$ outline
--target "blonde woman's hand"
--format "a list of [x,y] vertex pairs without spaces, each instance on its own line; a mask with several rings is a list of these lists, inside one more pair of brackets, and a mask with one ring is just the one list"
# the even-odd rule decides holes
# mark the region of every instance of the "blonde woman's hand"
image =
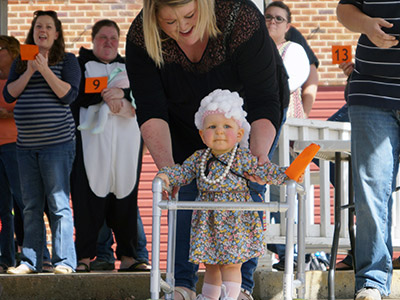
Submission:
[[[247,179],[253,182],[257,183],[261,185],[265,185],[267,182],[263,180],[258,176],[254,175],[249,175],[246,171],[244,174],[246,178]],[[258,165],[263,165],[270,162],[268,155],[264,154],[258,157]]]

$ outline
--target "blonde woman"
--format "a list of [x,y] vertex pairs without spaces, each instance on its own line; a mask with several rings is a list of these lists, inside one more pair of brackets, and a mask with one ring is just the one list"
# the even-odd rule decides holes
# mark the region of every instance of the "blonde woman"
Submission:
[[[193,123],[194,115],[199,107],[201,99],[217,88],[240,92],[244,100],[249,122],[252,126],[250,148],[252,154],[258,157],[261,164],[266,162],[281,120],[275,60],[276,50],[266,28],[263,16],[254,4],[247,0],[149,0],[144,2],[143,9],[133,22],[127,36],[126,54],[128,75],[137,106],[137,117],[144,141],[159,168],[181,163],[194,152],[205,147]],[[178,211],[176,266],[176,290],[175,299],[193,299],[195,295],[196,273],[198,266],[188,262],[191,212],[187,211]],[[258,261],[254,258],[242,266],[242,293],[239,299],[252,299],[251,292],[254,285],[252,277]],[[198,193],[195,181],[181,189],[179,196],[180,200],[194,201]]]

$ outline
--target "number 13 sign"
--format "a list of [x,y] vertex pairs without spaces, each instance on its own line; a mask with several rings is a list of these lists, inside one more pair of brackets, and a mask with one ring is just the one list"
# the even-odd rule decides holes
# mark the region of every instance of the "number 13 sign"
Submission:
[[88,93],[100,93],[103,89],[107,88],[107,84],[108,78],[106,77],[89,77],[91,78],[86,78],[85,83],[85,92]]
[[347,46],[332,46],[332,64],[339,64],[343,62],[351,62],[352,58],[351,46],[349,45]]

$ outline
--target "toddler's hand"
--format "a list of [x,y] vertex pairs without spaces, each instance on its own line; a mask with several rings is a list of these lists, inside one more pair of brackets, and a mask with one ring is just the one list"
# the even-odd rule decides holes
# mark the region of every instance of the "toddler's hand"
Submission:
[[155,177],[161,178],[163,180],[164,184],[163,189],[166,188],[164,189],[169,190],[169,181],[168,177],[164,174],[157,174],[157,176]]
[[297,182],[299,183],[303,183],[305,174],[304,175],[304,171],[299,178]]

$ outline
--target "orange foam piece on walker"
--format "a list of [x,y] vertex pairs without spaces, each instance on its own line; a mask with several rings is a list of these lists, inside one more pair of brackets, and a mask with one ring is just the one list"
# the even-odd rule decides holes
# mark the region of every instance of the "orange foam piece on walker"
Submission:
[[21,60],[34,60],[36,56],[39,52],[39,49],[37,45],[33,45],[28,44],[24,45],[20,45],[20,50]]
[[307,167],[310,163],[321,147],[314,143],[312,143],[304,149],[295,159],[287,169],[285,172],[288,177],[293,180],[298,181],[300,177],[304,172]]

